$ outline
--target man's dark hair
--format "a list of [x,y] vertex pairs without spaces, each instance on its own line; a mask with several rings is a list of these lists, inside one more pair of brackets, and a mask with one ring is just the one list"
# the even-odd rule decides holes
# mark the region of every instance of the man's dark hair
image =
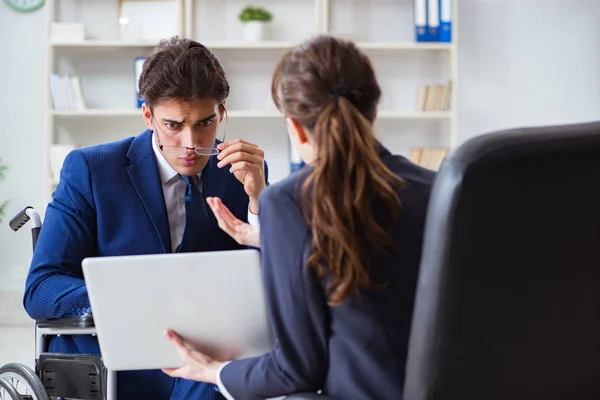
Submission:
[[162,40],[145,61],[139,83],[139,96],[151,107],[165,100],[175,99],[182,101],[189,101],[204,98],[215,98],[221,103],[229,96],[229,86],[224,69],[215,55],[202,44],[192,40],[176,36],[169,39]]

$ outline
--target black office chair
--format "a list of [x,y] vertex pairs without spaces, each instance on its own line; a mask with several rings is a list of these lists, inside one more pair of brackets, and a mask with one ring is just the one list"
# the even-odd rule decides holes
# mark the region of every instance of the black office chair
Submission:
[[432,192],[408,358],[404,400],[507,400],[600,399],[600,122],[573,125],[509,130],[481,136],[466,142],[448,157],[441,167]]

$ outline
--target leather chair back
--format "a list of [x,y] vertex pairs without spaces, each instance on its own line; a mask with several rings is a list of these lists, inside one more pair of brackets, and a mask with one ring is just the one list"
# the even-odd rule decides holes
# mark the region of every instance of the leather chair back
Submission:
[[480,136],[466,142],[449,155],[441,167],[433,188],[427,219],[425,241],[414,315],[405,383],[405,400],[531,400],[600,399],[600,123],[581,124],[508,130]]

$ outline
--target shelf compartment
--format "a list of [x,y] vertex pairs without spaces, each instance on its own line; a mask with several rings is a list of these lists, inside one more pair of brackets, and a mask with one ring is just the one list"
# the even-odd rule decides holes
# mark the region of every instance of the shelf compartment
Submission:
[[[89,109],[81,111],[57,110],[52,110],[51,114],[56,117],[65,118],[76,118],[99,117],[141,117],[142,113],[141,109],[133,108],[125,108],[121,109]],[[231,118],[283,118],[283,116],[278,110],[237,110],[228,110],[228,117]]]
[[[243,23],[239,21],[238,15],[249,3],[245,0],[190,0],[187,5],[189,15],[187,19],[186,35],[189,37],[193,37],[202,42],[238,42],[243,40]],[[311,36],[318,31],[317,22],[317,11],[316,6],[320,4],[320,0],[272,0],[263,2],[254,5],[263,7],[273,14],[273,19],[265,27],[266,34],[269,39],[294,42],[303,40]]]

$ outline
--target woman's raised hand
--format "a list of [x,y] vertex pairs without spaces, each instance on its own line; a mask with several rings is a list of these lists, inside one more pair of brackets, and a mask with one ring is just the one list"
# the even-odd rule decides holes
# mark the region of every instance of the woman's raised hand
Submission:
[[211,197],[206,199],[218,222],[219,227],[233,238],[239,244],[258,248],[260,245],[259,229],[249,224],[242,221],[232,214],[230,210],[223,204],[220,198],[216,197]]

